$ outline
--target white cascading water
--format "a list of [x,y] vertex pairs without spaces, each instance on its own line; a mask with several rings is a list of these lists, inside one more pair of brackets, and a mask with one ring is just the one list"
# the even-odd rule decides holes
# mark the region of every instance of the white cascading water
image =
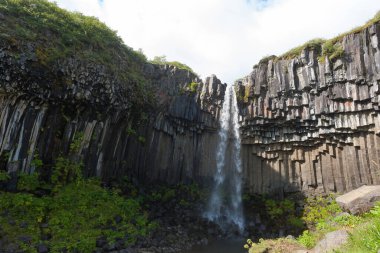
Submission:
[[219,140],[216,156],[217,162],[216,170],[214,176],[214,184],[209,201],[207,210],[205,214],[206,218],[217,223],[223,228],[231,224],[235,224],[239,229],[241,233],[244,229],[244,219],[242,205],[242,198],[241,194],[242,184],[242,170],[240,154],[240,139],[238,119],[238,112],[236,95],[232,85],[227,85],[225,93],[223,107],[220,116],[219,123],[220,121]]

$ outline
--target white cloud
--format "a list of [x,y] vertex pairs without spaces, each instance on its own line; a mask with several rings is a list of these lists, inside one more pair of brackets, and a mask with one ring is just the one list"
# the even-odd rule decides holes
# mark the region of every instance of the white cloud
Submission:
[[190,1],[178,0],[103,0],[102,4],[97,0],[56,0],[61,7],[82,12],[87,15],[97,16],[113,29],[117,31],[126,44],[136,49],[141,48],[149,58],[159,55],[166,55],[168,60],[176,60],[187,64],[203,77],[215,73],[222,81],[231,82],[249,73],[252,66],[260,60],[264,55],[275,54],[279,55],[290,49],[316,37],[329,38],[351,29],[364,23],[374,15],[380,6],[380,0],[194,0]]

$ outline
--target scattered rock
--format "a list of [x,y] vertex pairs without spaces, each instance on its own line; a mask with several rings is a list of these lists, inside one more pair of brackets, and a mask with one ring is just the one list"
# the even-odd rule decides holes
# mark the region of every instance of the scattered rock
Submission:
[[353,214],[357,214],[366,212],[372,208],[376,202],[380,200],[380,185],[376,185],[372,186],[363,186],[336,198],[337,203],[340,205],[343,210],[348,211]]
[[26,235],[22,235],[18,237],[18,240],[26,244],[30,244],[32,241],[32,240],[31,236]]
[[313,251],[315,253],[326,253],[338,248],[343,244],[347,242],[349,235],[347,231],[342,229],[340,230],[334,231],[326,234],[324,238],[320,241],[317,244]]
[[48,253],[49,251],[48,247],[44,244],[39,244],[37,247],[37,252],[40,253]]
[[288,235],[287,234],[286,239],[292,240],[295,240],[295,237],[292,235]]

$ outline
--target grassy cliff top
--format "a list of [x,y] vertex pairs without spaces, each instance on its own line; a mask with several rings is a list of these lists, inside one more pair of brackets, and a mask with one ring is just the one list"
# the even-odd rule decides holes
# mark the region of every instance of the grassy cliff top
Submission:
[[380,22],[380,11],[378,11],[373,18],[368,21],[363,25],[355,28],[345,33],[339,35],[331,39],[327,40],[320,38],[313,39],[299,46],[294,48],[279,56],[267,56],[260,60],[260,63],[265,63],[272,59],[277,60],[282,60],[291,59],[299,56],[304,49],[315,50],[321,57],[321,59],[326,56],[333,60],[338,57],[343,53],[341,48],[336,44],[342,41],[343,37],[352,34],[358,33],[366,29],[375,23]]
[[125,71],[125,67],[128,66],[128,70],[135,70],[141,63],[146,62],[145,56],[126,46],[116,32],[110,29],[96,18],[85,16],[80,13],[67,11],[58,7],[55,3],[51,3],[45,0],[2,0],[0,4],[0,40],[6,40],[12,45],[17,46],[32,43],[36,45],[36,54],[40,63],[44,65],[49,66],[57,60],[69,57],[75,57],[85,61],[91,62],[104,65],[113,71]]

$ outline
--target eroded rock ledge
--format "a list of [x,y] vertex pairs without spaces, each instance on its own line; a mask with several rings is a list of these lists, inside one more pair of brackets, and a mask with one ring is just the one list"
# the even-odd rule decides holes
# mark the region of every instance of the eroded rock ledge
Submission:
[[243,151],[242,156],[247,189],[254,193],[277,193],[314,190],[345,192],[365,184],[380,184],[380,117],[379,113],[380,89],[380,24],[376,23],[360,32],[345,36],[341,42],[344,52],[344,56],[331,63],[327,57],[324,61],[318,61],[316,51],[304,49],[299,57],[288,60],[270,60],[256,65],[250,74],[236,83],[238,96],[240,97],[241,129]]

